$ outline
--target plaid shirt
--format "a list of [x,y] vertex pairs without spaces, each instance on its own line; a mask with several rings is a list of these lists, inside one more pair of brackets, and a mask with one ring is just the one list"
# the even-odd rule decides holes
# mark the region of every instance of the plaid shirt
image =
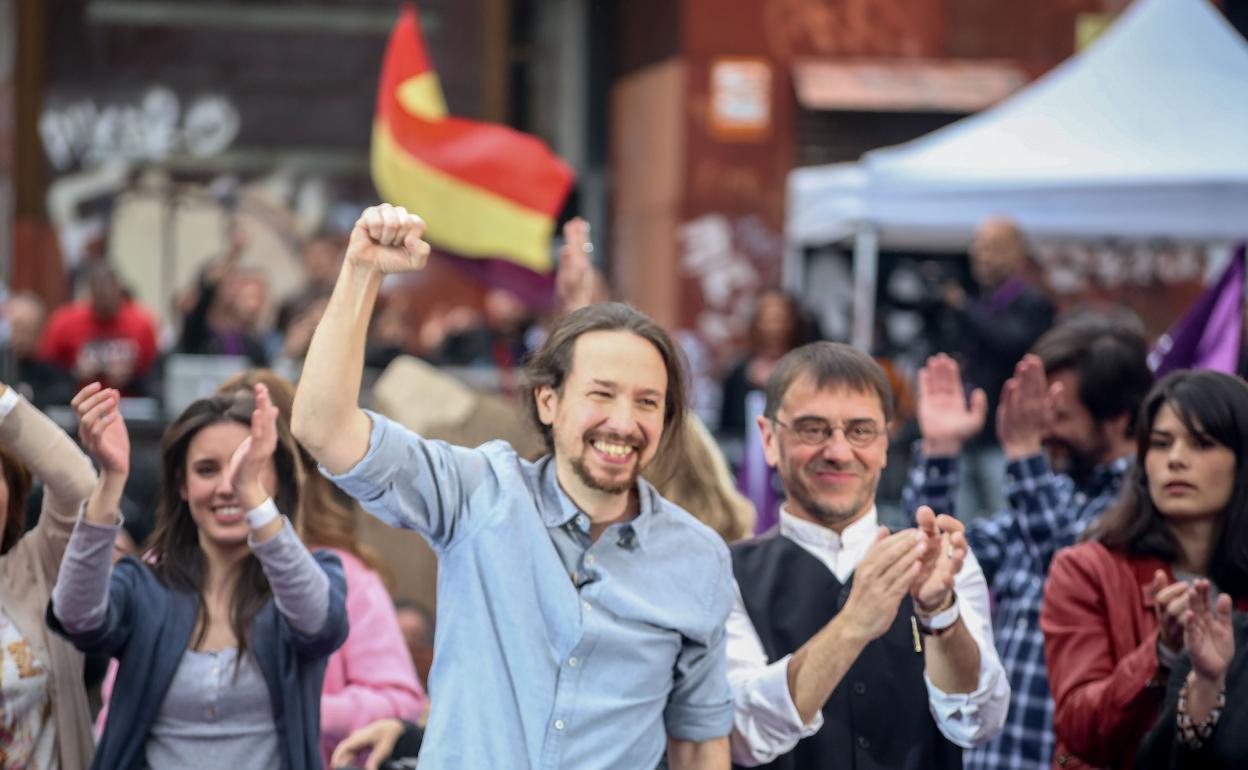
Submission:
[[[1096,468],[1088,482],[1078,487],[1070,477],[1053,473],[1042,454],[1006,464],[1007,511],[968,524],[967,541],[981,564],[994,601],[994,637],[1012,689],[1011,708],[1002,733],[992,741],[965,753],[964,770],[1048,770],[1055,747],[1052,700],[1049,690],[1039,618],[1047,569],[1057,549],[1074,544],[1087,526],[1116,499],[1132,458],[1122,458]],[[916,444],[902,501],[911,517],[918,506],[926,503],[939,513],[953,514],[958,471],[956,458],[925,458]]]

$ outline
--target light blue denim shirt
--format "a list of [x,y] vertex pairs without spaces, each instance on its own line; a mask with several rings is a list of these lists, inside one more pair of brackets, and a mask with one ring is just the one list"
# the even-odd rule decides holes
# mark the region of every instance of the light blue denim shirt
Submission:
[[421,770],[477,768],[609,768],[647,770],[664,764],[667,738],[702,741],[729,735],[733,708],[726,676],[724,625],[734,599],[729,553],[719,537],[683,510],[666,501],[644,479],[638,482],[640,512],[632,521],[611,526],[591,545],[588,519],[559,487],[551,457],[530,464],[503,441],[468,449],[424,439],[380,415],[369,413],[373,424],[367,455],[345,475],[326,474],[374,515],[391,525],[413,529],[425,536],[439,556],[438,617],[430,692],[434,705],[420,757]]

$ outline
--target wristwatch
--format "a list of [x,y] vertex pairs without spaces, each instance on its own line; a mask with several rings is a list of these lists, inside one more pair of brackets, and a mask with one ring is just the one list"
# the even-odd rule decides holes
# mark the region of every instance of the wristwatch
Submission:
[[960,616],[956,593],[953,593],[950,606],[926,618],[916,610],[915,616],[920,633],[930,636],[939,637],[953,628]]

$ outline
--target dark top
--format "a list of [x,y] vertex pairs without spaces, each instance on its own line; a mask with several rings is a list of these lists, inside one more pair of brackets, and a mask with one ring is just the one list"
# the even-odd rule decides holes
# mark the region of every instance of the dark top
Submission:
[[198,284],[198,297],[196,303],[183,320],[183,327],[178,346],[178,352],[197,355],[245,355],[255,367],[264,367],[268,365],[268,354],[262,338],[258,335],[239,332],[219,332],[211,327],[208,317],[218,291],[219,283],[208,281],[202,274]]
[[[110,581],[108,612],[104,624],[96,631],[70,635],[56,619],[50,601],[46,615],[49,628],[70,640],[82,653],[105,653],[120,660],[108,718],[91,766],[92,770],[143,770],[146,764],[145,743],[194,630],[199,598],[164,586],[146,564],[127,556],[114,565]],[[327,657],[344,642],[349,631],[345,605],[346,585],[340,560],[330,551],[319,551],[312,555],[330,580],[329,612],[322,630],[308,637],[290,626],[270,598],[257,614],[251,626],[249,649],[263,674],[268,689],[277,730],[283,770],[321,770],[320,735],[320,696]]]
[[[930,712],[928,692],[924,680],[925,656],[915,650],[911,600],[906,596],[889,631],[865,647],[823,707],[824,725],[817,733],[800,741],[792,752],[765,766],[779,770],[822,770],[833,767],[854,770],[961,770],[962,749],[949,742],[940,732]],[[777,660],[803,646],[843,608],[853,581],[841,584],[824,564],[798,545],[780,535],[778,526],[758,538],[731,545],[734,573],[750,619],[770,660]]]
[[1178,693],[1190,672],[1190,658],[1185,654],[1170,676],[1165,704],[1162,714],[1153,730],[1147,734],[1141,743],[1136,759],[1136,770],[1239,770],[1248,766],[1248,617],[1237,613],[1234,618],[1236,650],[1227,673],[1226,705],[1212,734],[1199,750],[1191,750],[1179,739],[1176,722]]
[[[1009,280],[991,296],[977,300],[968,300],[961,309],[946,308],[948,315],[949,351],[961,361],[964,381],[975,387],[983,388],[986,392],[990,417],[995,414],[1003,385],[1012,375],[1015,365],[1027,353],[1038,338],[1053,325],[1054,308],[1047,298],[1020,278]],[[982,432],[969,443],[980,446],[996,444],[994,419],[988,419]]]

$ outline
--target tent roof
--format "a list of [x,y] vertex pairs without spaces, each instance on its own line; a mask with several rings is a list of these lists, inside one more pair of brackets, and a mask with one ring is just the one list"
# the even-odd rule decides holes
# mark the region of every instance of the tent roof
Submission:
[[876,224],[885,242],[963,244],[978,221],[997,212],[1015,217],[1030,235],[1234,239],[1248,233],[1248,44],[1206,0],[1136,0],[1093,45],[997,106],[908,143],[867,153],[859,163],[800,169],[789,175],[789,236],[801,242],[841,238],[863,220]]

